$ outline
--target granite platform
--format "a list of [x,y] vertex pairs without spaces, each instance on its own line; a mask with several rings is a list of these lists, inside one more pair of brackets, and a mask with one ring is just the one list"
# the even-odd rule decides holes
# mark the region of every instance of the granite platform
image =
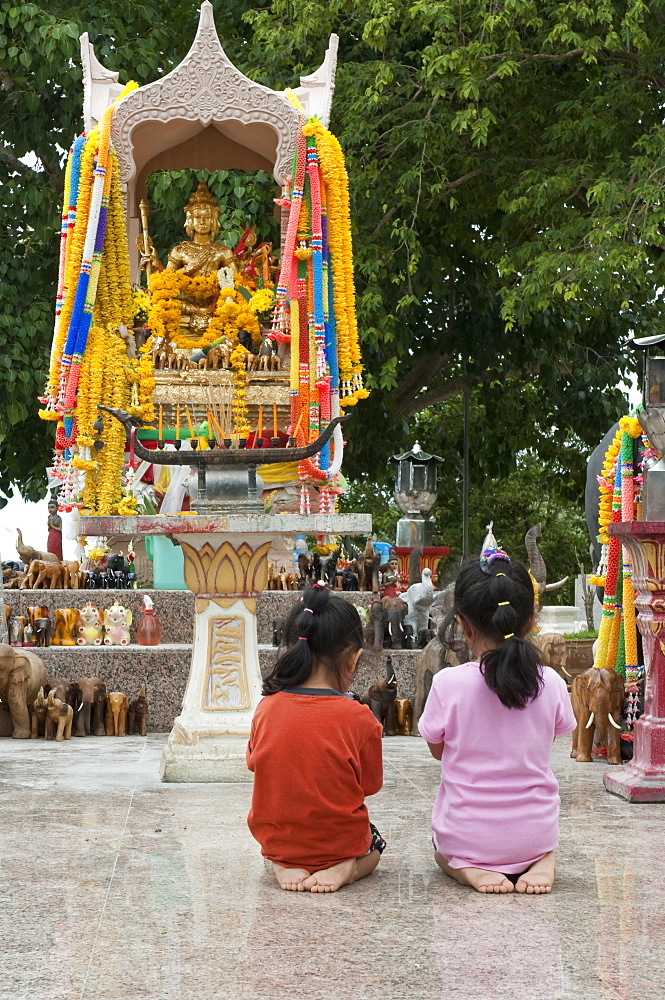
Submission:
[[[28,606],[46,606],[51,614],[58,607],[81,607],[89,600],[102,611],[117,601],[132,610],[131,646],[52,646],[34,650],[43,658],[48,673],[74,679],[81,676],[97,676],[106,684],[107,690],[123,691],[131,701],[136,696],[142,684],[146,684],[149,702],[149,732],[168,732],[181,709],[191,661],[194,597],[189,591],[94,590],[90,591],[61,590],[15,591],[5,592],[6,603],[11,604],[13,616],[25,614]],[[384,678],[389,654],[398,682],[398,696],[413,700],[415,693],[415,669],[421,651],[383,650],[380,655],[368,650],[361,658],[352,688],[362,695],[371,684]],[[264,591],[257,600],[257,620],[260,666],[264,676],[275,661],[276,651],[272,645],[273,619],[286,616],[293,604],[301,598],[298,592]],[[149,593],[155,603],[155,613],[161,625],[163,643],[156,647],[141,647],[134,642],[141,615],[143,593]],[[366,592],[343,592],[339,595],[357,605],[367,606],[374,596]]]
[[399,738],[384,741],[385,787],[369,800],[370,815],[389,844],[375,874],[330,896],[281,892],[245,825],[252,785],[161,784],[158,771],[165,735],[119,740],[78,740],[62,744],[0,740],[0,810],[3,825],[0,891],[0,1000],[603,1000],[661,1000],[665,962],[662,835],[665,805],[632,805],[603,790],[603,763],[577,764],[568,757],[568,737],[556,739],[552,757],[562,797],[557,878],[551,896],[483,896],[450,880],[434,865],[429,830],[430,809],[438,786],[439,768],[422,740]]

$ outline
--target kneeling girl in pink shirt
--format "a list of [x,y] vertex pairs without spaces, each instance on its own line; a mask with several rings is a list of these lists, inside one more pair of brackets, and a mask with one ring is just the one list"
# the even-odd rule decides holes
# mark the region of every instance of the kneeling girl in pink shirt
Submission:
[[538,664],[538,651],[527,637],[534,624],[534,589],[527,570],[498,548],[462,568],[455,585],[451,625],[455,618],[463,631],[474,660],[436,673],[418,728],[435,758],[441,761],[441,783],[433,809],[432,826],[436,863],[451,877],[482,892],[541,894],[550,892],[554,880],[560,798],[550,759],[554,736],[573,731],[575,720],[564,680],[552,669]]

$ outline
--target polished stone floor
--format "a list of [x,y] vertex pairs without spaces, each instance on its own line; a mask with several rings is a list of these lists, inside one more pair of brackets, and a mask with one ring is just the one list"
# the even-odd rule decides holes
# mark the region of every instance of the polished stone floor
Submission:
[[601,764],[578,765],[567,758],[567,738],[558,739],[553,755],[562,795],[559,875],[551,897],[481,896],[448,880],[433,864],[427,820],[437,784],[437,767],[420,739],[385,740],[386,780],[384,789],[371,800],[371,815],[390,845],[375,875],[334,895],[291,894],[279,891],[245,825],[251,785],[161,785],[158,779],[158,760],[165,736],[143,738],[74,740],[64,744],[0,740],[0,1000],[307,1000],[655,1000],[664,996],[665,944],[664,841],[665,805],[631,805],[603,791]]

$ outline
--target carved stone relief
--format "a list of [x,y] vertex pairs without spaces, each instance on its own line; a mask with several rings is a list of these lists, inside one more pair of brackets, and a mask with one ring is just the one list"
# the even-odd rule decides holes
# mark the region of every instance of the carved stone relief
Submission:
[[245,623],[242,617],[214,617],[209,620],[209,658],[206,681],[203,693],[202,708],[213,711],[218,710],[242,710],[250,708],[251,704],[244,662],[244,635]]
[[236,68],[226,55],[219,41],[214,23],[212,5],[206,0],[202,5],[199,25],[193,45],[183,62],[166,76],[131,93],[119,105],[113,119],[112,140],[118,154],[122,180],[127,185],[136,175],[132,133],[136,126],[148,121],[167,122],[178,119],[207,125],[212,122],[236,121],[245,125],[262,124],[271,126],[276,135],[276,153],[274,174],[279,183],[290,172],[292,152],[295,146],[299,114],[282,95],[250,80]]

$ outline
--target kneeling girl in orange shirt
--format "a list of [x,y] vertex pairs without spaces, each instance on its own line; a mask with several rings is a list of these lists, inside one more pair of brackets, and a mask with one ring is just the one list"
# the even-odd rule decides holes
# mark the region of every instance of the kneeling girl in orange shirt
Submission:
[[382,727],[368,708],[346,696],[363,648],[362,626],[357,610],[349,603],[319,585],[308,588],[288,617],[284,629],[285,650],[264,682],[263,697],[255,712],[247,752],[247,766],[255,775],[248,825],[265,858],[271,861],[280,888],[295,891],[332,892],[372,873],[386,844],[369,820],[365,797],[379,791],[383,784],[382,753]]

